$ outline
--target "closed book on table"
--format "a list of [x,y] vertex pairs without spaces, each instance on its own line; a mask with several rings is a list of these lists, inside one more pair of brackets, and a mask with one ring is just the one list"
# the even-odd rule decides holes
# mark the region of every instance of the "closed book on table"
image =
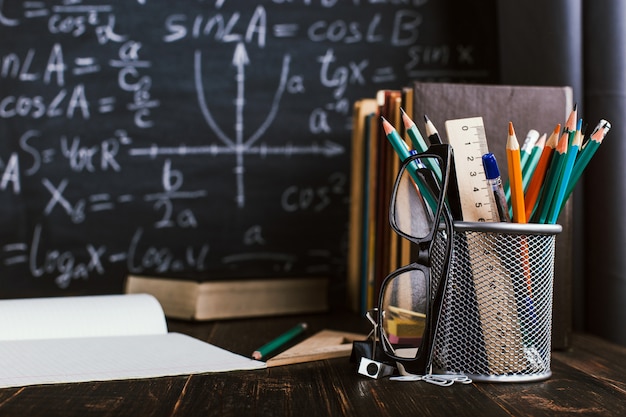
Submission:
[[321,277],[261,279],[215,280],[202,282],[191,280],[129,275],[125,287],[126,293],[145,293],[153,295],[160,303],[167,317],[188,320],[212,320],[318,312],[326,311],[329,307],[328,286],[328,279]]

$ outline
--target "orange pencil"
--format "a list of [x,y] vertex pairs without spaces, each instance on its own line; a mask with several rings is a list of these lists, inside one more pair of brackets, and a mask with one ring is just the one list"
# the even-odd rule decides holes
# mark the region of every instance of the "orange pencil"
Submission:
[[550,164],[553,153],[557,145],[561,124],[557,124],[553,132],[547,140],[528,187],[525,197],[525,206],[526,218],[530,219],[532,215],[544,181],[546,173]]
[[506,151],[510,189],[511,193],[511,202],[513,214],[513,221],[519,223],[527,223],[524,205],[523,187],[519,143],[516,137],[512,122],[509,122],[509,132],[506,145]]

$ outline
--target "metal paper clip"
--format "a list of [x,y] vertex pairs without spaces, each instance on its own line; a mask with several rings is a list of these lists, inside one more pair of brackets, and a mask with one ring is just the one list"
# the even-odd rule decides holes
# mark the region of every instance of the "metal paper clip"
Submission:
[[372,316],[372,312],[377,311],[377,308],[376,308],[369,310],[366,314],[366,318],[370,321],[373,327],[373,329],[368,336],[368,337],[372,337],[372,359],[376,358],[376,345],[377,339],[378,321],[373,317]]
[[441,386],[450,386],[457,382],[463,384],[468,384],[473,383],[471,379],[465,375],[461,374],[434,374],[430,373],[425,375],[419,375],[408,373],[401,364],[398,363],[398,369],[401,375],[388,378],[393,381],[402,381],[406,382],[415,381],[422,381]]
[[371,359],[365,358],[366,357],[361,358],[358,371],[359,374],[376,379],[382,378],[393,374],[395,370],[395,367],[376,361],[376,350],[377,338],[378,322],[373,316],[373,312],[378,310],[375,308],[366,313],[366,317],[373,324],[373,329],[367,337],[372,339],[372,348]]

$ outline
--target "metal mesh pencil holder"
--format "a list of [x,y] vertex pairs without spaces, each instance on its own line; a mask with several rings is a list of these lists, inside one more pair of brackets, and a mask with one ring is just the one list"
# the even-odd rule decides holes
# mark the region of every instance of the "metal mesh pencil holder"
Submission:
[[[435,340],[433,356],[433,367],[439,373],[463,373],[478,381],[523,382],[542,380],[550,377],[551,337],[555,239],[561,229],[561,225],[455,222],[450,272]],[[443,245],[436,245],[433,251],[433,269],[440,268],[443,257]]]

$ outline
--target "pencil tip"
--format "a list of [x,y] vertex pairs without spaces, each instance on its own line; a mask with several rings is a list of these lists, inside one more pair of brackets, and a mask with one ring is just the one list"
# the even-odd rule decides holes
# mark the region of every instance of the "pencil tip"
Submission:
[[565,129],[570,132],[571,132],[575,131],[577,122],[577,114],[576,105],[575,105],[566,122]]
[[561,137],[561,138],[558,143],[557,146],[556,150],[560,153],[562,154],[567,152],[568,144],[568,140],[569,136],[567,132],[565,132]]
[[394,129],[390,122],[388,122],[382,115],[381,117],[383,129],[386,135],[390,134]]
[[510,120],[508,127],[509,134],[510,136],[514,136],[515,135],[514,126],[513,128],[513,124]]
[[547,139],[547,134],[545,133],[543,133],[539,138],[535,144],[535,147],[542,148],[545,146]]
[[403,123],[405,128],[408,129],[413,125],[413,122],[409,116],[405,112],[402,108],[401,111],[402,109],[402,115],[401,113]]
[[425,122],[428,123],[430,121],[429,117],[425,114],[423,116]]

